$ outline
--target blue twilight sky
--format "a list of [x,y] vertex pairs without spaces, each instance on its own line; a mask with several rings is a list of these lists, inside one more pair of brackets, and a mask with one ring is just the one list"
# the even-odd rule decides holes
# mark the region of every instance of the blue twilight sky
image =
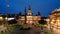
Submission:
[[[39,12],[40,10],[41,16],[46,16],[46,17],[55,9],[60,7],[60,0],[8,0],[9,7],[8,8],[8,13],[11,14],[19,14],[17,13],[22,12],[23,15],[25,7],[25,5],[27,10],[28,8],[29,4],[31,7],[32,12],[34,15],[37,14],[38,10]],[[0,0],[0,14],[6,14],[6,0]]]

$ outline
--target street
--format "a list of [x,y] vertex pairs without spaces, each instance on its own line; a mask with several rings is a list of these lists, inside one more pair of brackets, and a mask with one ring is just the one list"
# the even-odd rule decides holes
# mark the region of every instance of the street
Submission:
[[44,32],[40,32],[40,30],[33,26],[30,30],[20,30],[20,28],[16,28],[11,30],[11,31],[6,33],[6,34],[10,33],[8,34],[39,34]]

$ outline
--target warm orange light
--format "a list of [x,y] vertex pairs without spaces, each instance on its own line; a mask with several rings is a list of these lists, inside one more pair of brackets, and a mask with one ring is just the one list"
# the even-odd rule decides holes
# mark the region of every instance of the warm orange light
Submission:
[[0,17],[0,21],[4,20],[3,19],[3,17]]
[[7,20],[9,18],[6,17],[5,19]]
[[1,16],[0,19],[3,19]]

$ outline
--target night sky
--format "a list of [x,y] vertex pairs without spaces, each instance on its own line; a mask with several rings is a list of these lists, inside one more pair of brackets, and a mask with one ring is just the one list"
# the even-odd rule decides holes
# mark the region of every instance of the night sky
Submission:
[[[24,12],[25,6],[28,11],[28,7],[30,4],[32,12],[34,15],[37,14],[38,11],[40,11],[42,17],[46,17],[55,9],[60,7],[60,0],[8,0],[9,7],[8,8],[8,13],[11,14],[19,14],[17,13],[22,12],[23,15]],[[6,0],[0,0],[0,14],[6,14]]]

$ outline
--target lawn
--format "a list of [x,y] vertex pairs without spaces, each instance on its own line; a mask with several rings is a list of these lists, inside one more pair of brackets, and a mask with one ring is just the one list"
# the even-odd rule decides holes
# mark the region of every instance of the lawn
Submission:
[[2,32],[0,32],[0,34],[5,34]]

